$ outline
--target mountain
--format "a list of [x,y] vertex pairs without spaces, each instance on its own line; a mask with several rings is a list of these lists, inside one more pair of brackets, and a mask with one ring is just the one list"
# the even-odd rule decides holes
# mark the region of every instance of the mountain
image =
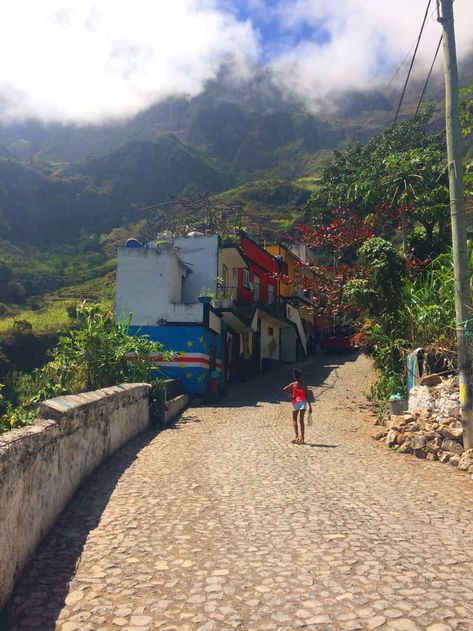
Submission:
[[[397,87],[388,94],[375,90],[346,93],[339,99],[338,109],[312,113],[300,103],[283,95],[267,72],[260,70],[252,79],[242,82],[229,81],[224,70],[217,79],[208,83],[205,90],[194,98],[170,97],[129,119],[101,125],[46,124],[33,120],[0,127],[0,284],[9,285],[0,295],[1,302],[19,304],[32,295],[55,291],[67,285],[79,286],[113,271],[114,248],[128,236],[142,237],[142,206],[200,191],[208,191],[221,197],[223,202],[243,209],[242,222],[263,238],[276,238],[287,232],[302,216],[305,203],[317,184],[318,174],[333,152],[353,142],[366,140],[391,124],[399,95]],[[422,84],[413,82],[406,95],[403,116],[414,113]],[[441,97],[441,80],[434,77],[428,92],[434,100]],[[470,64],[462,83],[473,80]],[[437,126],[442,125],[443,109],[438,107]]]
[[286,100],[262,70],[256,78],[240,84],[229,83],[224,73],[195,98],[171,97],[128,120],[98,126],[48,125],[32,120],[19,124],[0,127],[0,237],[18,243],[49,246],[63,242],[74,242],[82,232],[102,233],[140,218],[138,209],[143,205],[203,190],[218,193],[256,181],[280,179],[289,180],[313,176],[332,150],[354,140],[364,140],[381,128],[382,122],[373,126],[361,125],[348,114],[372,106],[388,113],[391,106],[388,100],[378,93],[371,92],[345,99],[343,121],[328,112],[323,116],[310,114],[298,103]]
[[150,141],[133,141],[107,154],[81,162],[68,164],[27,163],[7,158],[0,158],[0,237],[22,243],[45,244],[74,241],[82,232],[106,232],[128,221],[137,219],[139,206],[154,200],[201,190],[224,190],[231,182],[226,173],[199,151],[182,143],[175,136],[162,136]]

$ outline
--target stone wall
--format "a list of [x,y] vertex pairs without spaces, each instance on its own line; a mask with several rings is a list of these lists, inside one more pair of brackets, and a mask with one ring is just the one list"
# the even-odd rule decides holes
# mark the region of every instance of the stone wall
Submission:
[[460,419],[459,389],[453,385],[451,381],[448,380],[433,387],[422,385],[412,388],[409,394],[409,404],[408,408],[410,412],[420,409],[428,411],[439,421],[449,418]]
[[15,582],[37,546],[83,481],[105,458],[149,426],[149,386],[145,384],[124,384],[89,393],[67,396],[47,401],[41,407],[41,419],[26,427],[0,435],[0,608],[5,604]]
[[447,379],[432,387],[423,385],[412,388],[409,395],[409,412],[397,415],[392,414],[389,420],[385,420],[384,427],[373,434],[374,439],[384,441],[389,448],[393,448],[402,453],[411,453],[420,458],[450,464],[470,473],[473,480],[473,449],[465,449],[463,443],[463,429],[461,419],[459,399],[459,391],[453,379]]

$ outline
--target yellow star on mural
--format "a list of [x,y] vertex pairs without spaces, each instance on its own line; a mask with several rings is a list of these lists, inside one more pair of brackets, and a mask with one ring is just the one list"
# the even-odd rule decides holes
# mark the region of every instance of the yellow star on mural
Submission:
[[198,338],[201,343],[204,344],[205,344],[205,340],[204,336],[201,336]]
[[205,376],[204,375],[200,375],[197,377],[198,381],[202,383],[205,380]]
[[193,375],[192,376],[192,372],[188,371],[186,374],[186,378],[188,379],[192,379]]
[[186,344],[188,348],[192,348],[194,344],[192,340],[188,340]]

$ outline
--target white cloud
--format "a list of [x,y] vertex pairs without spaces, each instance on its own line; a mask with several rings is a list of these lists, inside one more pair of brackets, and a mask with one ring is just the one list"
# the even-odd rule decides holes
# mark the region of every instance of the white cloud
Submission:
[[[402,61],[416,40],[426,7],[426,1],[400,0],[281,0],[278,4],[279,21],[287,28],[299,28],[303,25],[322,30],[330,34],[327,42],[302,41],[299,45],[279,56],[272,64],[276,78],[288,92],[303,98],[309,107],[317,111],[330,106],[344,90],[384,86],[393,68]],[[436,19],[435,2],[432,2],[415,65],[415,74],[424,77],[431,62],[442,30]],[[469,0],[456,0],[455,11],[457,48],[461,57],[472,50],[473,3]],[[403,67],[402,80],[408,70]],[[443,60],[439,59],[439,69]]]
[[[383,85],[391,69],[403,59],[416,37],[425,8],[424,0],[4,0],[0,7],[0,85],[1,120],[9,120],[37,116],[45,120],[96,122],[131,115],[170,94],[197,94],[209,79],[215,77],[222,62],[232,58],[235,76],[248,76],[252,65],[260,60],[263,48],[277,81],[287,92],[303,99],[315,111],[329,106],[343,90]],[[461,54],[472,48],[473,1],[456,0],[455,7],[458,48]],[[434,18],[429,19],[419,54],[418,72],[423,72],[430,63],[441,28]],[[306,38],[294,45],[294,39],[308,27],[322,29],[330,35],[326,43]],[[268,27],[278,22],[274,38],[267,38]],[[242,5],[252,20],[237,18]],[[264,42],[258,28],[265,30]]]
[[0,93],[8,103],[3,109],[3,119],[37,115],[44,119],[57,119],[81,122],[100,120],[131,114],[172,93],[197,94],[207,80],[215,75],[222,61],[231,55],[239,72],[248,71],[248,62],[256,60],[258,53],[257,37],[251,23],[239,21],[229,13],[218,10],[211,0],[77,0],[4,0],[0,9]]

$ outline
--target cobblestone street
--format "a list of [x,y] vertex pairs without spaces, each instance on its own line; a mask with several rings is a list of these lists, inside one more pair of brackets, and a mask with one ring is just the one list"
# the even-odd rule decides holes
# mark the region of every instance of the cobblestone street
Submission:
[[280,389],[291,380],[292,367],[284,366],[249,383],[236,385],[219,407],[189,408],[175,426],[139,437],[105,463],[85,485],[58,522],[13,596],[7,630],[113,631],[195,631],[260,631],[388,629],[398,631],[473,630],[473,482],[454,468],[388,451],[369,438],[374,426],[366,420],[366,400],[364,396],[372,366],[364,356],[319,356],[305,364],[305,379],[316,395],[314,426],[307,429],[306,446],[291,444],[290,407]]

